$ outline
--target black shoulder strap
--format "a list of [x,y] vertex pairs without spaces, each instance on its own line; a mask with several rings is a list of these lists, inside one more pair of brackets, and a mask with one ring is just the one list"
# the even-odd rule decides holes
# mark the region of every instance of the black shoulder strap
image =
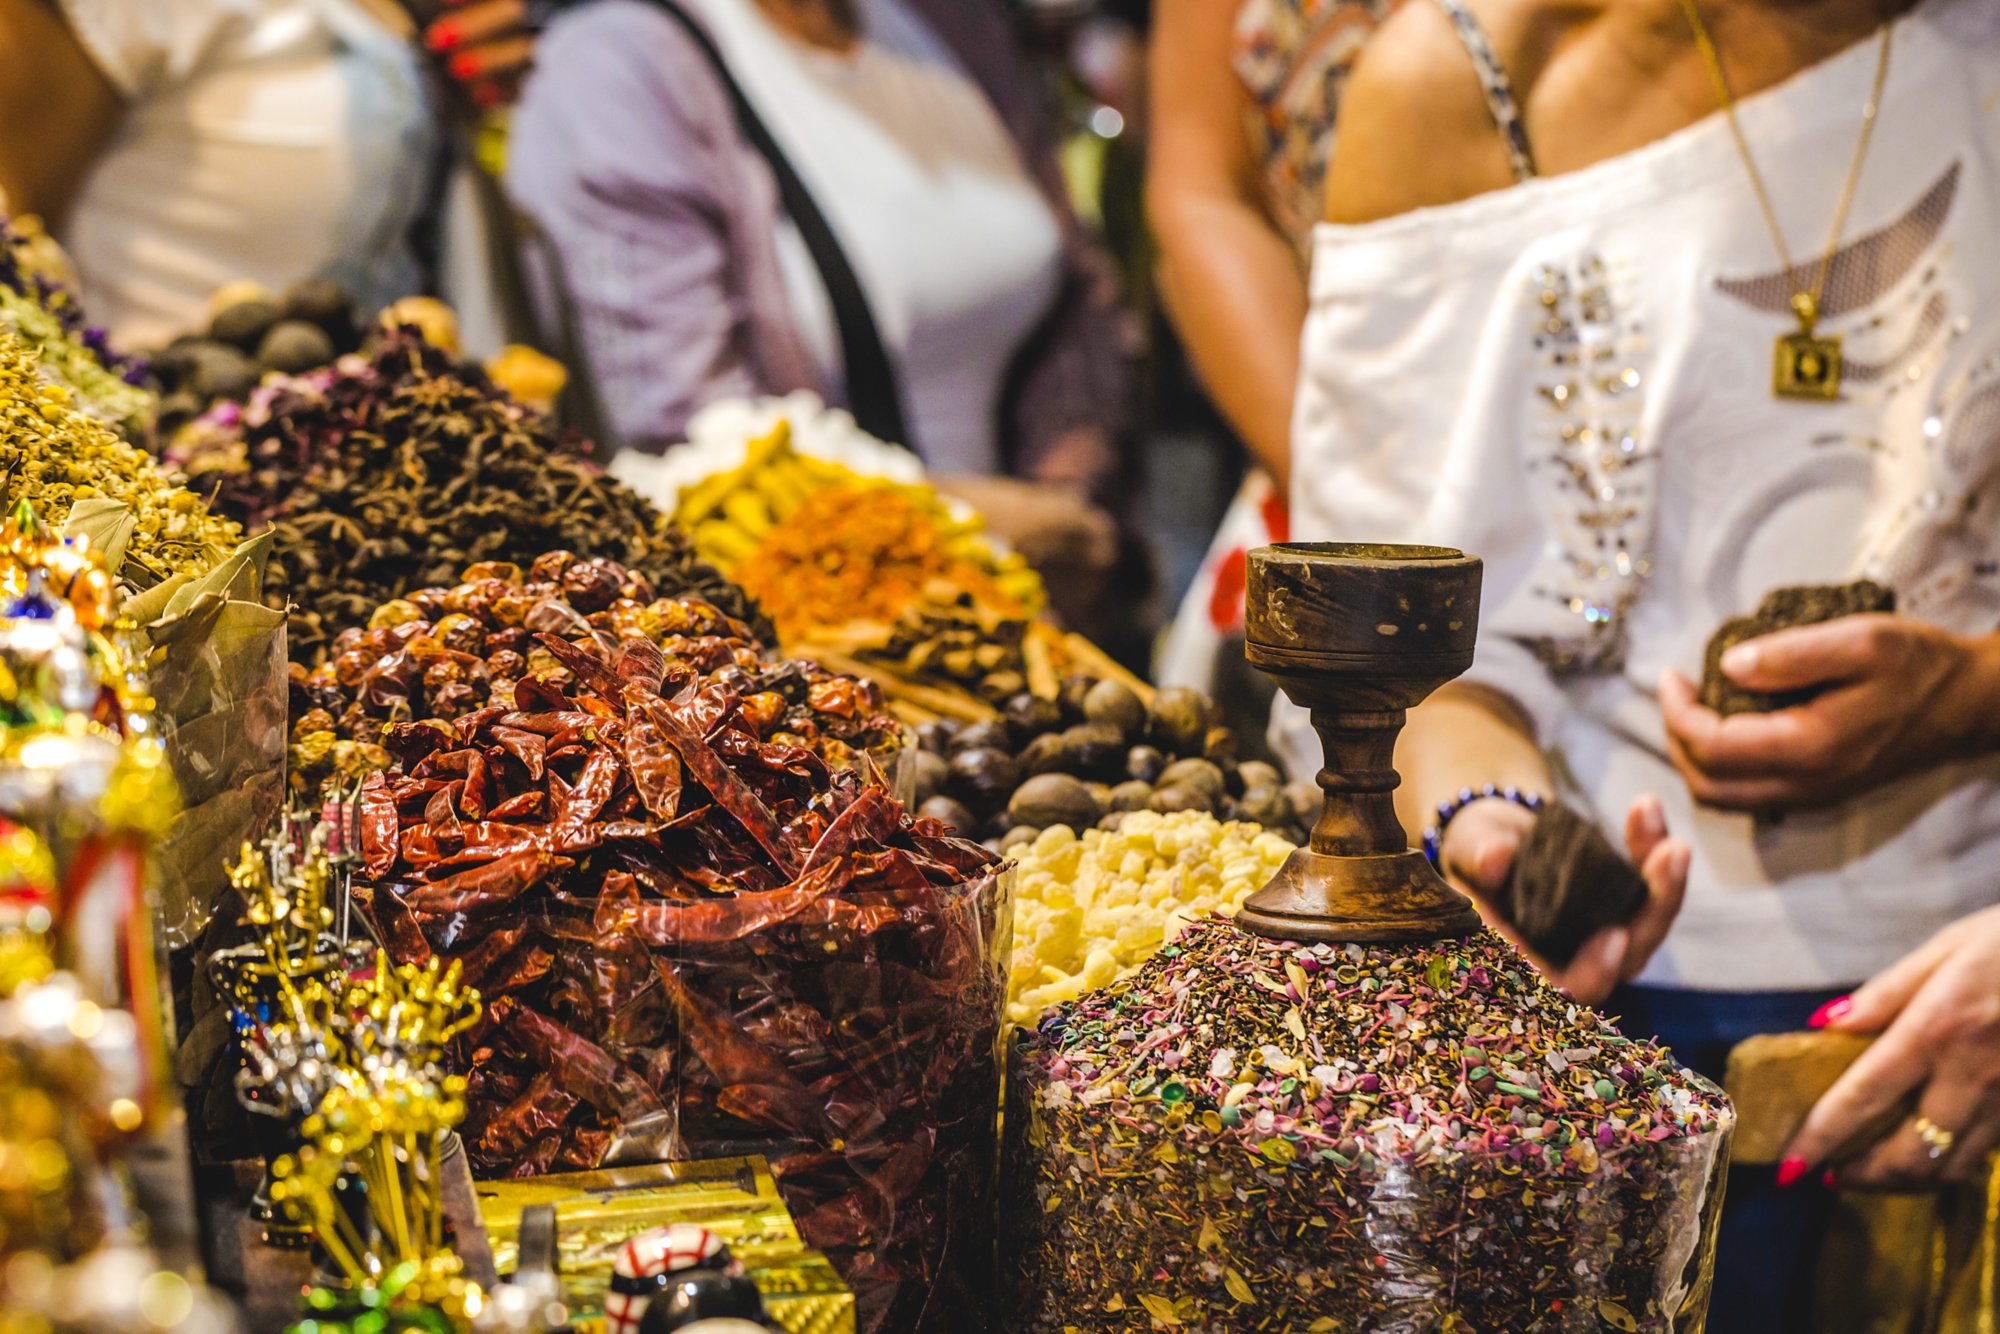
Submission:
[[801,178],[747,98],[709,33],[673,0],[651,0],[658,9],[680,22],[697,48],[709,60],[730,97],[742,134],[767,162],[778,185],[782,207],[798,229],[828,292],[842,349],[849,406],[859,426],[873,436],[921,453],[909,430],[895,368],[884,345],[868,299],[834,231]]

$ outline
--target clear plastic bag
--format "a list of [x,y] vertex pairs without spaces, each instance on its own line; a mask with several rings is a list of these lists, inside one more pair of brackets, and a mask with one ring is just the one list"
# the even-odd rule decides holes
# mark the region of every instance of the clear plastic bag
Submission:
[[1010,1073],[1002,1193],[1003,1305],[1022,1334],[1174,1328],[1200,1334],[1266,1330],[1510,1334],[1520,1331],[1699,1331],[1705,1319],[1733,1114],[1720,1091],[1549,990],[1494,936],[1420,947],[1291,946],[1249,938],[1230,923],[1206,921],[1134,978],[1055,1011],[1018,1044]]
[[1000,1025],[1011,936],[1012,867],[954,885],[829,898],[791,921],[723,940],[681,944],[663,977],[679,1040],[671,1092],[680,1115],[681,1153],[695,1159],[754,1152],[768,1156],[806,1244],[826,1252],[855,1291],[861,1330],[976,1330],[991,1302],[991,1208],[1000,1088]]

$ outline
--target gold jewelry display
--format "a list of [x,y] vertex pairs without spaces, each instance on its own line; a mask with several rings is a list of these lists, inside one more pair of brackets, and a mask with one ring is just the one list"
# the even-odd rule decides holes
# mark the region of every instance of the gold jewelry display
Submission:
[[1913,1130],[1923,1142],[1932,1160],[1940,1159],[1952,1151],[1956,1141],[1955,1133],[1937,1125],[1928,1118],[1919,1116],[1913,1123]]
[[1700,15],[1697,0],[1681,0],[1697,45],[1708,70],[1751,184],[1794,291],[1791,306],[1800,326],[1796,332],[1780,336],[1774,346],[1773,393],[1779,398],[1831,402],[1839,398],[1844,367],[1843,340],[1839,335],[1820,335],[1817,330],[1826,283],[1845,228],[1872,139],[1891,57],[1894,24],[1883,25],[1873,88],[1863,110],[1861,134],[1837,208],[1831,232],[1810,289],[1799,281],[1799,266],[1792,257],[1774,207],[1739,120],[1734,97],[1716,45]]

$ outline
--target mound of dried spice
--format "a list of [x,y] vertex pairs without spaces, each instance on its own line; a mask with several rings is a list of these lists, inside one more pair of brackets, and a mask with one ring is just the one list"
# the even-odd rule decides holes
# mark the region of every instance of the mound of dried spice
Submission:
[[973,523],[952,521],[935,498],[877,485],[828,485],[810,493],[733,568],[736,579],[767,608],[781,635],[789,640],[857,620],[895,623],[910,609],[928,601],[948,606],[961,594],[990,613],[1020,618],[1040,609],[1039,585],[1015,556],[1013,572],[998,565],[991,547]]
[[[666,652],[647,635],[577,637],[542,630],[531,647],[561,667],[515,679],[509,701],[388,727],[383,742],[396,767],[370,777],[363,798],[367,910],[399,961],[449,956],[488,1000],[488,1021],[455,1048],[468,1082],[464,1138],[477,1171],[498,1176],[595,1167],[608,1157],[767,1153],[806,1240],[832,1257],[856,1292],[867,1329],[965,1329],[964,1311],[987,1309],[977,1283],[988,1225],[1007,947],[1006,881],[991,854],[903,811],[882,787],[833,771],[787,722],[791,712],[733,659],[716,668]],[[839,692],[823,680],[807,692],[822,713]]]
[[769,626],[738,589],[696,556],[686,538],[656,510],[554,435],[544,418],[501,393],[408,329],[385,334],[371,357],[282,383],[240,411],[196,423],[194,443],[185,444],[195,481],[223,512],[249,523],[272,522],[276,533],[270,594],[295,604],[289,637],[293,660],[314,664],[341,629],[365,624],[377,605],[417,588],[449,584],[468,565],[486,561],[525,564],[552,550],[612,558],[645,579],[661,596],[700,596],[764,636]]
[[242,537],[238,526],[210,513],[204,503],[156,466],[150,456],[77,408],[69,391],[41,379],[36,353],[0,329],[0,488],[10,506],[26,500],[52,526],[62,528],[79,502],[111,499],[129,506],[133,527],[125,542],[119,576],[127,584],[146,587],[177,574],[206,572],[227,555]]
[[517,683],[531,676],[530,689],[558,689],[574,677],[535,637],[550,632],[578,644],[616,644],[630,636],[658,644],[670,663],[684,664],[738,691],[755,717],[772,721],[772,735],[806,746],[836,769],[862,768],[864,753],[887,763],[903,741],[876,688],[805,662],[768,662],[746,626],[697,598],[659,598],[644,580],[612,561],[560,551],[540,555],[529,568],[493,562],[472,566],[454,586],[422,589],[378,607],[365,627],[348,627],[333,639],[330,659],[311,671],[294,662],[291,675],[291,774],[294,787],[311,794],[330,778],[351,779],[390,763],[379,741],[389,725],[430,719],[451,720],[493,705],[514,706]]
[[18,336],[37,352],[43,377],[69,390],[78,409],[116,429],[129,440],[144,440],[158,402],[146,386],[148,367],[144,359],[122,356],[113,350],[104,330],[89,323],[66,278],[67,260],[55,242],[31,220],[0,218],[0,327]]
[[1038,1331],[1371,1331],[1682,1330],[1701,1326],[1732,1111],[1720,1091],[1551,989],[1495,935],[1417,946],[1304,945],[1263,940],[1212,918],[1195,925],[1133,977],[1060,1009],[1021,1039],[1008,1101],[1003,1250],[1015,1329]]

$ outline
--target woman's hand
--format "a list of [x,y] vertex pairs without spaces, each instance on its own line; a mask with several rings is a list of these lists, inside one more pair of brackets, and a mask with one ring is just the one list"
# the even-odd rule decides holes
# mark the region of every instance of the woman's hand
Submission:
[[[1780,1167],[1779,1184],[1792,1185],[1821,1165],[1832,1163],[1831,1182],[1843,1187],[1909,1190],[1981,1177],[1989,1153],[2000,1145],[2000,907],[1958,921],[1848,998],[1833,1002],[1814,1017],[1814,1026],[1843,1032],[1883,1034],[1814,1107]],[[1917,1111],[1875,1144],[1851,1144],[1863,1129],[1915,1095]]]
[[537,35],[528,25],[528,0],[445,0],[449,10],[423,33],[426,46],[443,57],[447,73],[479,106],[495,106],[512,98],[532,60]]
[[[1692,853],[1686,844],[1669,837],[1661,804],[1656,798],[1642,797],[1629,810],[1624,831],[1628,855],[1648,885],[1646,904],[1627,926],[1607,928],[1586,941],[1569,965],[1558,969],[1521,946],[1550,982],[1586,1004],[1601,1001],[1621,982],[1635,977],[1661,943],[1679,912]],[[1515,859],[1537,816],[1513,802],[1495,798],[1476,801],[1464,808],[1446,827],[1439,858],[1449,879],[1472,897],[1489,924],[1520,946],[1519,938],[1494,906],[1511,873]]]
[[2000,640],[1962,636],[1907,616],[1861,615],[1785,630],[1739,644],[1723,655],[1722,669],[1738,686],[1759,691],[1821,690],[1809,702],[1767,713],[1722,717],[1699,703],[1694,685],[1675,671],[1663,672],[1659,692],[1672,760],[1698,801],[1726,809],[1761,812],[1832,805],[1906,774],[1990,750],[2000,710]]

